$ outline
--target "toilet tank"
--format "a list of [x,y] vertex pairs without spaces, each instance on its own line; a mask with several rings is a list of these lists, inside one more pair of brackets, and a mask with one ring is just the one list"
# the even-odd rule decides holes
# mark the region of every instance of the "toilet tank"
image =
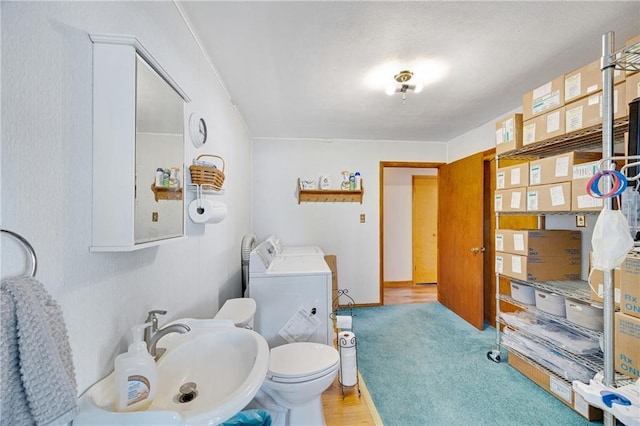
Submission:
[[234,323],[236,327],[253,329],[254,325],[254,320],[256,309],[256,301],[250,298],[236,298],[227,300],[215,316],[214,319],[230,320]]

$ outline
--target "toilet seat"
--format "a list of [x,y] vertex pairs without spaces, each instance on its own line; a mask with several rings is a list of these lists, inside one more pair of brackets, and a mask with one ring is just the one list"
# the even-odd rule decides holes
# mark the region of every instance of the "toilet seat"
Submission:
[[267,374],[267,379],[279,383],[297,383],[309,381],[324,376],[333,372],[339,367],[339,352],[334,348],[324,344],[305,342],[298,342],[284,345],[271,349],[269,370]]

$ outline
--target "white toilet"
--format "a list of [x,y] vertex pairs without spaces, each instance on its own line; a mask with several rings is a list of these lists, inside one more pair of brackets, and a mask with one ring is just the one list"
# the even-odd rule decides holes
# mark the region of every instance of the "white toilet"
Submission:
[[[275,347],[270,350],[269,370],[261,389],[260,396],[256,398],[262,407],[272,414],[274,425],[279,423],[292,426],[325,425],[321,395],[334,381],[339,369],[339,353],[335,348],[320,343],[298,342]],[[249,298],[229,299],[213,319],[232,320],[237,327],[252,328],[256,307],[255,301]],[[265,403],[265,396],[271,397],[271,404]],[[278,404],[279,408],[273,411],[273,403]]]

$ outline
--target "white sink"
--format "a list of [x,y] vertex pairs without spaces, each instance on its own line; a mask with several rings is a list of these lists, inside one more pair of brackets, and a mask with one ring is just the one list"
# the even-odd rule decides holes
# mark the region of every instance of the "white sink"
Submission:
[[[234,327],[230,321],[182,319],[174,322],[188,325],[192,330],[184,334],[170,334],[160,339],[158,346],[168,350],[157,362],[158,372],[157,392],[152,405],[145,411],[126,413],[116,412],[114,408],[114,382],[113,373],[90,388],[80,399],[80,412],[73,425],[217,425],[231,418],[251,401],[261,386],[268,370],[269,350],[266,340],[254,331]],[[180,391],[181,386],[190,382],[195,383],[197,395],[190,393],[183,395]]]

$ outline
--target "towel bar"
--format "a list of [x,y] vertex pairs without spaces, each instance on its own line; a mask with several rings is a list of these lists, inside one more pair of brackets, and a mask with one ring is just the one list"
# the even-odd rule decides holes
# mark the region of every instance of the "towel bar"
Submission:
[[20,243],[25,249],[29,253],[31,260],[31,271],[30,276],[35,277],[37,269],[37,257],[34,249],[32,246],[24,237],[17,233],[4,229],[0,229],[1,232],[6,234],[12,237]]

